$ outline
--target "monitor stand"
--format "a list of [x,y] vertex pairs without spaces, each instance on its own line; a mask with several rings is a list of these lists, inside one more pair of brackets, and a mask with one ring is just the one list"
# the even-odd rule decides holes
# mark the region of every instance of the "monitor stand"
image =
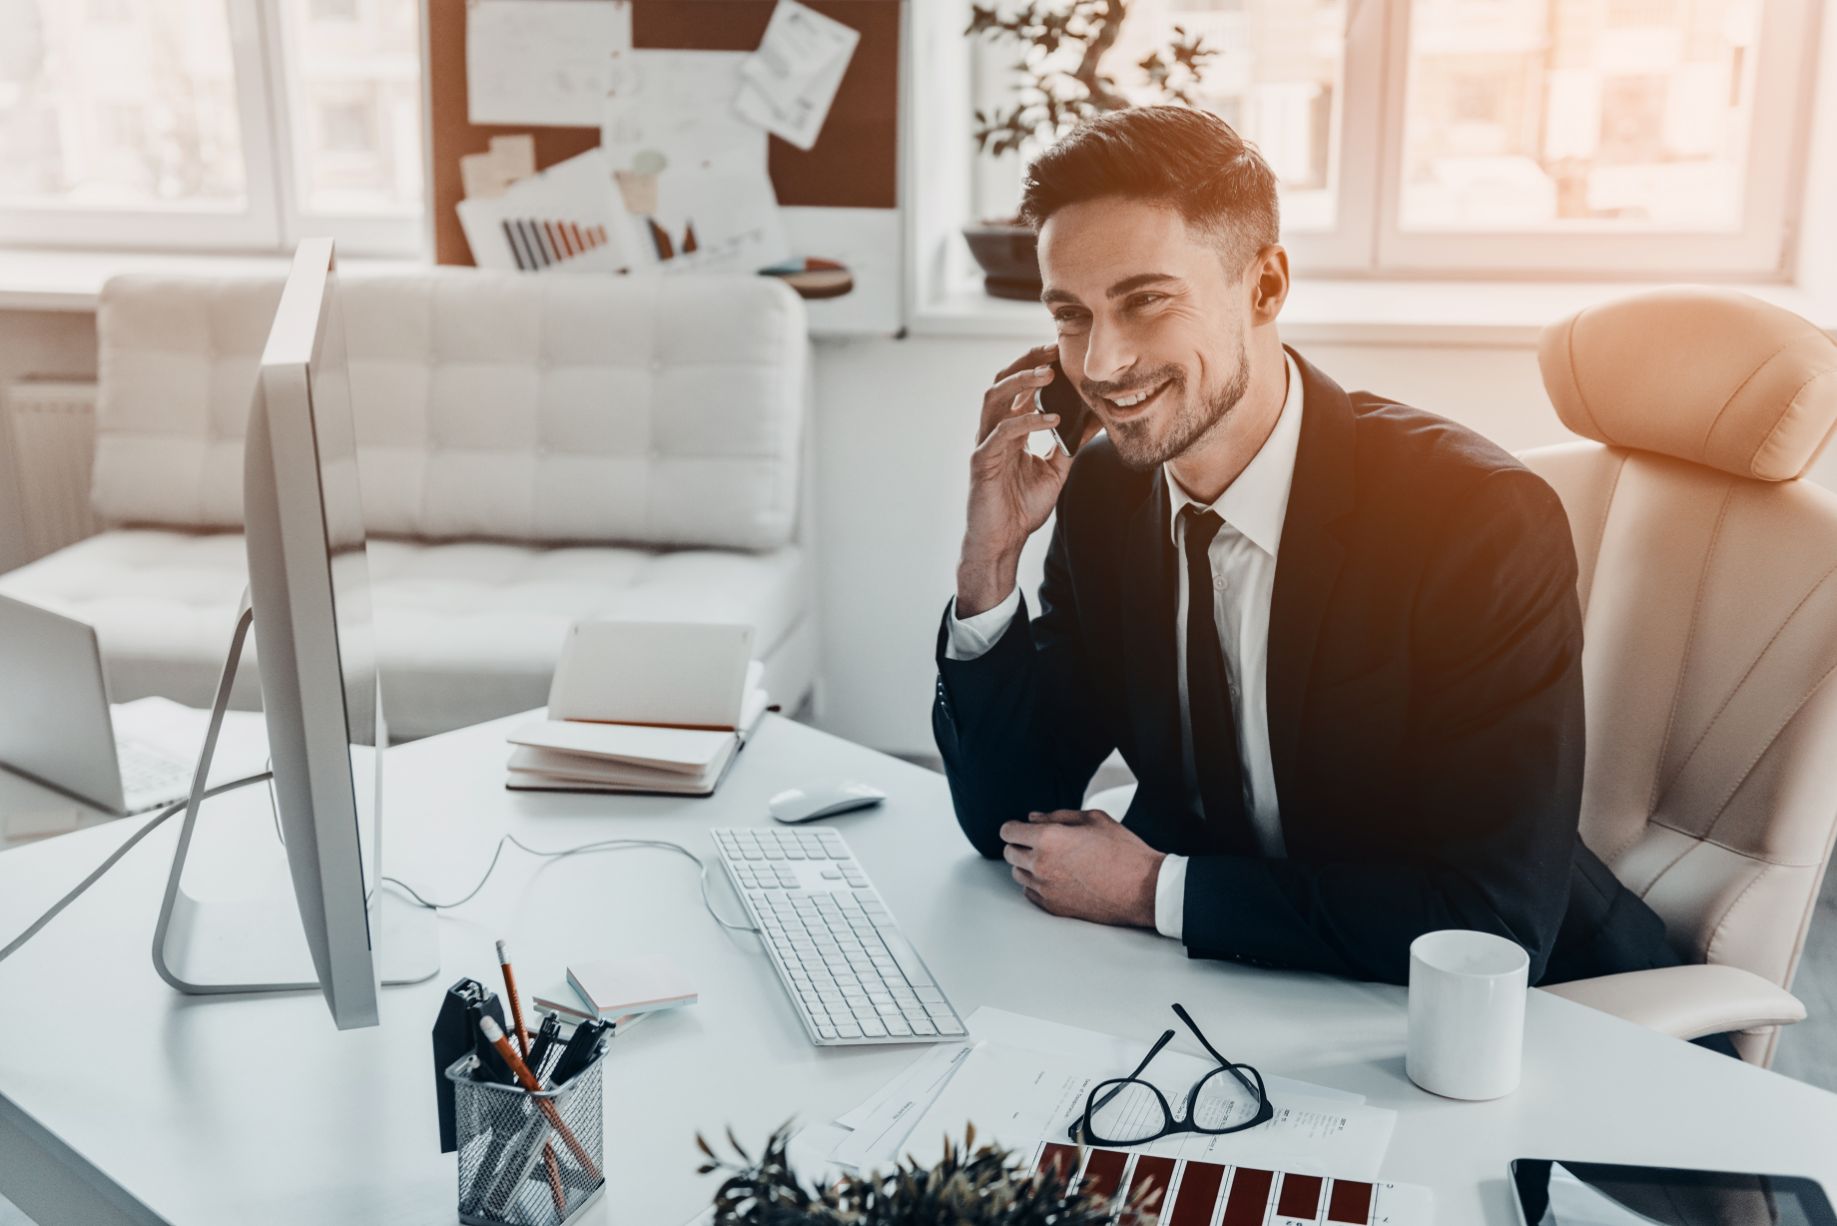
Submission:
[[[152,956],[156,972],[172,987],[185,994],[222,994],[321,990],[293,899],[283,895],[257,898],[200,900],[185,892],[182,880],[231,688],[254,615],[245,591],[187,804],[153,940]],[[370,921],[381,984],[392,986],[424,982],[439,972],[438,936],[434,913],[378,889],[370,895]],[[234,788],[268,780],[266,773],[240,782]]]

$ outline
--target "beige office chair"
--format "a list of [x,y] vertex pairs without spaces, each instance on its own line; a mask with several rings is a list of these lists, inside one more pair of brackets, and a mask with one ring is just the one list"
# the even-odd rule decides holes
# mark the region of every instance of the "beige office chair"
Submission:
[[1732,1030],[1745,1060],[1770,1064],[1781,1024],[1803,1019],[1804,1007],[1789,992],[1837,827],[1837,497],[1802,479],[1837,424],[1837,344],[1797,315],[1733,291],[1682,287],[1638,294],[1579,312],[1543,331],[1538,358],[1548,393],[1565,425],[1588,440],[1535,450],[1520,457],[1556,489],[1568,512],[1580,566],[1588,743],[1580,832],[1588,846],[1659,913],[1678,951],[1697,965],[1603,977],[1552,988],[1558,994],[1684,1038]]

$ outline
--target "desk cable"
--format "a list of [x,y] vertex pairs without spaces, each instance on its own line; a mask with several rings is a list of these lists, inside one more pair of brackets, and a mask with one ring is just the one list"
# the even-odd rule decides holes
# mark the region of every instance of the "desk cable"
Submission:
[[[184,811],[190,802],[190,797],[167,806],[126,840],[83,880],[54,904],[0,951],[0,962],[4,961],[25,944],[71,903],[88,889],[140,842],[174,815]],[[238,779],[206,789],[199,797],[200,801],[258,780],[273,778],[265,771],[262,775]]]
[[[401,879],[385,876],[380,880],[401,890],[418,906],[437,911],[452,909],[473,900],[490,880],[508,843],[538,858],[557,859],[592,851],[651,848],[670,851],[692,860],[698,867],[698,884],[704,907],[716,922],[728,930],[757,933],[756,926],[728,921],[716,911],[708,889],[708,862],[680,844],[662,840],[619,838],[601,840],[559,850],[547,850],[529,846],[509,833],[501,837],[483,876],[469,892],[452,902],[431,902]],[[4,962],[94,884],[139,843],[178,812],[184,812],[190,798],[170,804],[127,839],[96,868],[0,950],[0,962]],[[272,799],[272,773],[264,772],[260,775],[239,779],[207,789],[200,797],[201,801],[237,787],[261,780],[269,781]],[[277,837],[281,836],[277,815],[275,826]]]
[[698,867],[699,888],[704,907],[716,922],[728,930],[757,933],[758,929],[750,924],[730,922],[716,911],[708,890],[708,862],[685,847],[670,841],[624,837],[595,841],[559,850],[540,849],[524,843],[511,833],[500,838],[484,874],[473,888],[461,897],[450,902],[438,903],[427,900],[411,886],[395,877],[383,876],[381,882],[402,890],[418,906],[437,911],[463,906],[482,891],[496,869],[506,845],[512,845],[529,854],[540,858],[557,859],[588,852],[606,850],[655,849],[671,851],[693,861]]
[[[753,925],[728,921],[717,912],[708,891],[708,863],[683,845],[670,841],[622,837],[595,841],[559,850],[546,850],[530,846],[511,834],[505,834],[499,840],[484,873],[475,885],[463,896],[450,902],[432,902],[400,878],[385,875],[379,878],[379,883],[394,886],[420,907],[437,912],[457,908],[469,902],[481,892],[497,868],[506,845],[512,845],[537,858],[558,859],[587,852],[607,850],[656,849],[672,851],[693,861],[698,866],[698,883],[703,905],[713,919],[725,929],[758,934],[759,929]],[[285,848],[285,836],[279,822],[278,799],[274,793],[271,771],[267,777],[274,831],[278,842]],[[366,906],[371,900],[372,895],[366,897]]]

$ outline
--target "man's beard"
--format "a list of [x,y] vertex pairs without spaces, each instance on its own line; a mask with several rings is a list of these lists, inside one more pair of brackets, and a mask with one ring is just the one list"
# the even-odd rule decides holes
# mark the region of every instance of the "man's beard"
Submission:
[[1190,400],[1185,396],[1186,387],[1184,377],[1176,375],[1163,395],[1177,397],[1178,407],[1159,438],[1154,432],[1158,418],[1166,414],[1153,412],[1140,419],[1106,425],[1106,431],[1119,458],[1132,470],[1147,471],[1179,456],[1227,416],[1248,390],[1249,378],[1246,349],[1240,339],[1238,359],[1233,377],[1218,393],[1208,399]]

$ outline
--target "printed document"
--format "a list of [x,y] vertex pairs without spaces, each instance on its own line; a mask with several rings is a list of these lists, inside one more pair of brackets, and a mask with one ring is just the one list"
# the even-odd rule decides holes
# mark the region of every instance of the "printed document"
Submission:
[[[981,1042],[970,1051],[928,1111],[909,1130],[911,1145],[905,1148],[926,1165],[938,1160],[944,1136],[961,1137],[966,1124],[973,1123],[979,1136],[1011,1146],[1028,1146],[1040,1138],[1065,1138],[1097,1082],[1129,1073],[1148,1049],[1148,1042],[1116,1038],[984,1009],[968,1020],[970,1033]],[[1367,1104],[1355,1096],[1287,1079],[1265,1076],[1274,1119],[1244,1132],[1213,1136],[1185,1132],[1132,1148],[1133,1152],[1357,1179],[1375,1179],[1395,1126],[1396,1112]],[[1183,1103],[1190,1086],[1217,1066],[1212,1060],[1165,1049],[1143,1075],[1173,1103]]]
[[852,1130],[831,1152],[832,1162],[857,1169],[887,1168],[895,1164],[912,1129],[970,1056],[976,1044],[938,1045],[913,1064],[881,1094],[836,1121]]
[[468,121],[474,124],[516,124],[590,127],[596,125],[611,79],[614,53],[631,47],[631,6],[628,0],[467,0],[467,39]]
[[741,67],[745,82],[735,102],[738,112],[751,121],[807,152],[815,145],[861,35],[853,27],[824,15],[795,0],[779,0],[758,50]]

